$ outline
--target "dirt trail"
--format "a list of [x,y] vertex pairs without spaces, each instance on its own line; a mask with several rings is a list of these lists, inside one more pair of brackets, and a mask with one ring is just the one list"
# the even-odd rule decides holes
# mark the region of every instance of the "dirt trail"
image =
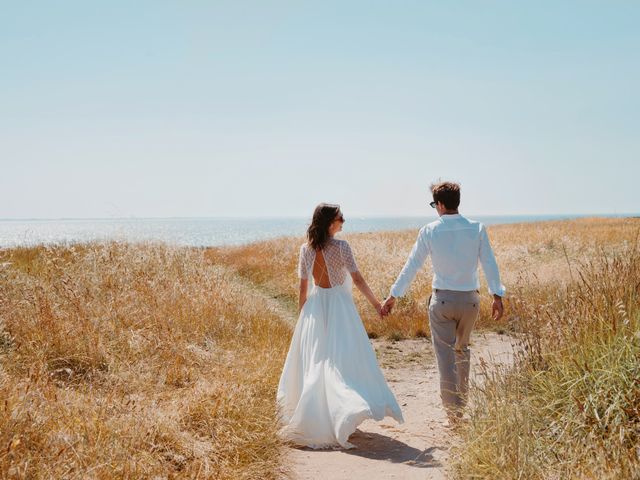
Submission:
[[[447,478],[448,451],[456,436],[447,426],[439,395],[439,380],[432,347],[426,338],[396,342],[374,340],[374,345],[386,378],[403,410],[405,424],[399,425],[389,417],[380,422],[364,421],[350,440],[357,448],[350,450],[331,450],[289,449],[290,468],[294,479],[301,480],[370,480],[398,478],[403,480]],[[512,362],[513,341],[510,337],[491,333],[475,333],[472,339],[472,364],[476,378],[481,359],[490,364]]]

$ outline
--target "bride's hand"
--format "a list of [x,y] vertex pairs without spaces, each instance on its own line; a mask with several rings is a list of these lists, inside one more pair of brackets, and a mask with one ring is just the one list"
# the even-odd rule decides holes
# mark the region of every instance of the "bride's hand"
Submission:
[[376,302],[376,303],[374,306],[377,312],[379,317],[382,319],[384,315],[383,310],[383,308],[380,302]]

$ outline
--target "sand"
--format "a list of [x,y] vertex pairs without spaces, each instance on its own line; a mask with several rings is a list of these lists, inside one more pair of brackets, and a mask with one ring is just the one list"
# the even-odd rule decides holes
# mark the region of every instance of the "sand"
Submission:
[[[290,477],[297,480],[318,480],[437,479],[446,479],[449,463],[449,449],[457,439],[455,432],[449,428],[439,395],[439,379],[432,347],[428,339],[396,341],[373,340],[383,372],[403,411],[405,423],[399,426],[391,417],[378,422],[366,420],[349,439],[357,448],[349,450],[319,450],[288,448],[288,468],[291,472]],[[513,339],[505,335],[476,332],[472,338],[472,381],[481,382],[479,363],[511,363],[513,356]]]

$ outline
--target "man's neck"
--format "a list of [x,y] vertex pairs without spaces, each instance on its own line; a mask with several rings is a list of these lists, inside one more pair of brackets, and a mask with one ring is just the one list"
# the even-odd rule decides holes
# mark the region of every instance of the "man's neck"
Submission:
[[442,215],[450,215],[459,214],[458,210],[457,209],[455,210],[448,210],[444,211]]

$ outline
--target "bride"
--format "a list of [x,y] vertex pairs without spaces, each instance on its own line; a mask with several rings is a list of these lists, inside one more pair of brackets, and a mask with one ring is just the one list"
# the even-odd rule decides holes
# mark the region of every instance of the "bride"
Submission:
[[351,280],[381,315],[380,304],[359,272],[349,244],[333,237],[342,229],[344,218],[338,205],[323,204],[317,206],[307,233],[308,240],[300,249],[298,272],[300,278],[299,315],[279,384],[277,398],[282,437],[295,444],[312,448],[355,447],[347,440],[362,421],[369,418],[380,420],[389,415],[402,424],[402,413],[379,368],[376,357],[353,301],[351,290]]

